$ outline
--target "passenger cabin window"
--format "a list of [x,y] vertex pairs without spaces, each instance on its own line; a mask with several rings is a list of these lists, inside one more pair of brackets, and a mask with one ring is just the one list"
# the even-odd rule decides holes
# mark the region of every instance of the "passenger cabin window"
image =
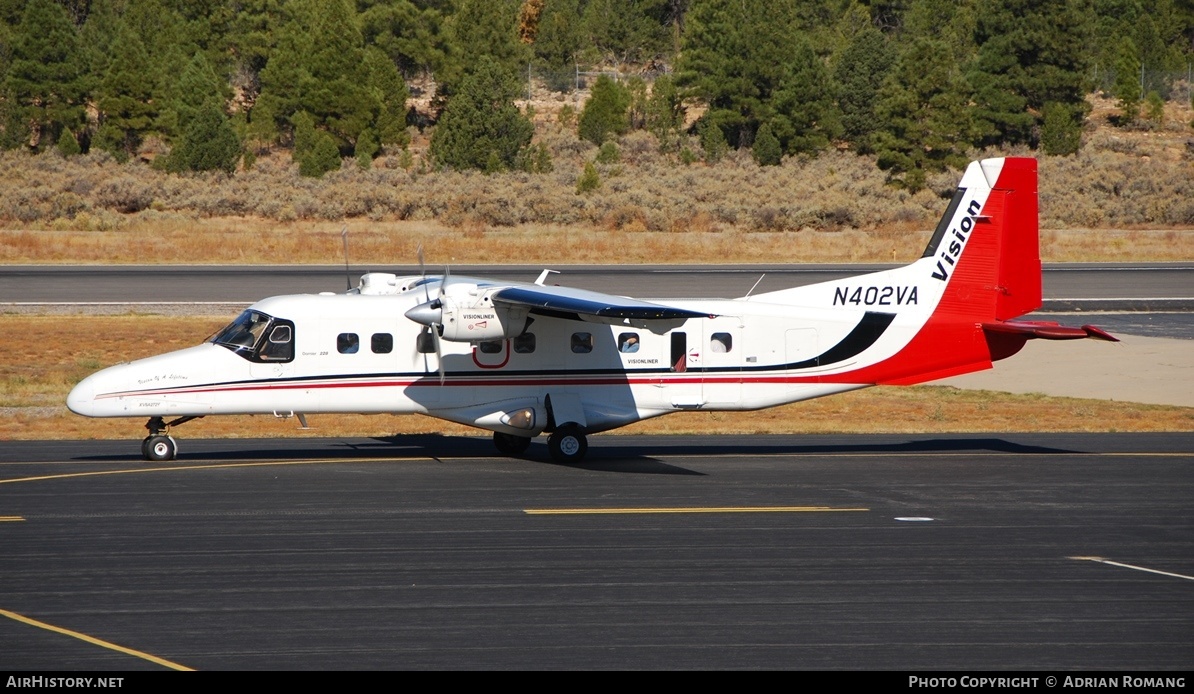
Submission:
[[211,337],[208,341],[225,348],[250,361],[257,362],[288,362],[294,359],[294,327],[291,321],[275,318],[256,310],[245,310],[234,321]]
[[479,352],[487,354],[496,354],[502,352],[502,341],[498,340],[499,341],[483,341],[478,344]]
[[572,333],[571,342],[571,351],[574,353],[590,353],[593,348],[593,338],[591,333],[585,332]]
[[340,333],[337,338],[337,351],[342,354],[356,354],[359,350],[359,338],[357,334],[353,333]]
[[385,333],[374,333],[371,338],[371,352],[381,354],[387,354],[393,352],[393,338],[391,334]]
[[626,333],[621,333],[618,337],[618,347],[620,352],[625,353],[637,353],[640,347],[639,336],[637,333],[630,332]]
[[720,332],[712,334],[710,342],[710,351],[716,353],[729,353],[732,349],[732,337],[730,333]]
[[512,344],[514,352],[522,354],[531,353],[535,352],[536,342],[534,333],[524,333],[513,339]]

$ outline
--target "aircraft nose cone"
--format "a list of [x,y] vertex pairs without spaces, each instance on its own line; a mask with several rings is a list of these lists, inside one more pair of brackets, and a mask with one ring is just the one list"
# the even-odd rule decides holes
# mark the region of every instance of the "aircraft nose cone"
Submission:
[[417,323],[428,326],[441,323],[442,321],[442,309],[435,300],[417,306],[405,312],[405,316],[411,320]]
[[77,384],[69,393],[66,403],[69,410],[76,414],[87,416],[93,416],[95,403],[95,380],[93,376],[89,376]]

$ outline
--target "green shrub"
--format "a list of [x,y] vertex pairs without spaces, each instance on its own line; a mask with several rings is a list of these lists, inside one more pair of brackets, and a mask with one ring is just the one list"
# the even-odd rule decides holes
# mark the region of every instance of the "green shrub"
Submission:
[[631,101],[631,94],[625,87],[602,74],[594,84],[590,97],[581,112],[578,123],[578,133],[580,137],[599,146],[612,136],[624,134],[629,128],[628,112]]
[[579,195],[590,192],[600,188],[601,184],[600,178],[596,169],[592,162],[586,162],[583,172],[577,182],[576,191]]
[[757,132],[752,148],[752,155],[757,163],[761,166],[775,166],[781,164],[783,152],[780,142],[773,133],[769,124],[764,123]]
[[619,150],[616,144],[612,142],[605,142],[601,146],[596,158],[596,162],[604,164],[613,164],[619,162],[621,158]]
[[1068,155],[1075,154],[1079,149],[1081,142],[1081,129],[1080,116],[1070,107],[1065,104],[1057,102],[1048,102],[1043,109],[1043,120],[1040,145],[1046,154],[1055,155]]

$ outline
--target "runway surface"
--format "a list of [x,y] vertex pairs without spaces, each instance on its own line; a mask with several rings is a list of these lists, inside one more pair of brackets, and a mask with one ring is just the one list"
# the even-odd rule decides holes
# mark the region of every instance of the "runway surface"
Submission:
[[[350,285],[355,287],[362,272],[373,270],[408,275],[420,275],[419,267],[382,265],[367,267],[354,265],[347,277],[343,266],[64,266],[20,265],[0,266],[0,303],[159,302],[213,302],[245,305],[269,296],[293,293],[342,292]],[[640,297],[735,297],[779,289],[846,277],[892,267],[888,265],[778,265],[692,266],[556,266],[550,282],[568,286]],[[1101,263],[1097,264],[1047,264],[1043,271],[1043,292],[1048,310],[1168,310],[1186,311],[1194,309],[1194,263]],[[451,266],[451,274],[531,282],[541,273],[541,266]],[[443,267],[428,265],[428,273],[442,273]]]
[[140,463],[135,442],[0,442],[0,668],[29,671],[198,669],[203,670],[808,669],[1129,672],[1190,669],[1194,637],[1194,434],[1033,435],[732,437],[596,436],[583,466],[555,466],[537,442],[524,460],[495,456],[487,439],[430,436],[387,439],[181,441],[181,459],[168,467]]

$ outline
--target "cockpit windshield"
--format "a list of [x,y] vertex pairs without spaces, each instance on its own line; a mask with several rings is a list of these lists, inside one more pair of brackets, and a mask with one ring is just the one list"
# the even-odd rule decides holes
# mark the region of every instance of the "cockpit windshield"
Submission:
[[251,361],[290,361],[293,357],[293,322],[275,318],[255,310],[246,310],[227,326],[216,333],[209,341],[229,349]]

